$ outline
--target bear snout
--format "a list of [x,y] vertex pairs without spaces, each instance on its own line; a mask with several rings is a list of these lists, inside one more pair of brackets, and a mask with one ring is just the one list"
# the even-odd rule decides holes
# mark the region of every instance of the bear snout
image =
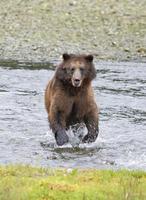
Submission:
[[74,72],[72,79],[72,85],[75,87],[80,87],[82,83],[82,77],[81,73],[79,69],[76,69]]

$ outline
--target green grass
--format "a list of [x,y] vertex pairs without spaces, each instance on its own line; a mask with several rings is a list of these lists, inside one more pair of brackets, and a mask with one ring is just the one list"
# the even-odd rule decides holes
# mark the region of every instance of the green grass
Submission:
[[51,169],[35,168],[28,166],[0,166],[0,199],[3,200],[64,200],[68,199],[79,200],[128,200],[142,200],[146,199],[146,172],[138,171],[132,171],[124,170],[120,171],[100,170],[72,170],[70,173],[66,170],[55,170]]

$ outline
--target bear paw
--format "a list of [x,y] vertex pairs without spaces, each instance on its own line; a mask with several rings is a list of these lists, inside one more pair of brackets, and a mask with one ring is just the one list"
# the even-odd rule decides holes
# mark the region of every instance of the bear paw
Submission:
[[82,141],[84,143],[90,143],[95,142],[95,141],[97,137],[97,135],[92,135],[89,134],[85,135],[85,136]]
[[62,146],[63,145],[66,143],[68,143],[69,139],[65,131],[63,129],[62,131],[56,132],[55,135],[56,142],[58,146]]

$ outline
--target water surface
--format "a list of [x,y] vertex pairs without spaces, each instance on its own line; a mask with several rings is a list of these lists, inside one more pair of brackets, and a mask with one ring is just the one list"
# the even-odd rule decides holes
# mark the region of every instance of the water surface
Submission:
[[62,147],[57,147],[47,121],[47,115],[44,106],[44,90],[48,81],[52,76],[55,71],[48,69],[34,69],[34,70],[22,68],[17,69],[0,66],[0,138],[0,164],[18,163],[22,163],[48,167],[66,167],[70,168],[74,167],[89,168],[115,168],[146,169],[146,63],[122,63],[100,62],[96,63],[97,77],[93,82],[94,92],[95,90],[96,101],[100,107],[100,133],[96,142],[92,144],[80,144],[79,148],[74,148],[69,144]]

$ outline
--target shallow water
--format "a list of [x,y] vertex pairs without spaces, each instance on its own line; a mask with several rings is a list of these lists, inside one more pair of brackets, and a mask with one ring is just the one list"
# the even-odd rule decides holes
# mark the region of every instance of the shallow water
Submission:
[[146,169],[146,64],[138,63],[122,63],[101,62],[96,63],[97,73],[97,77],[93,82],[96,100],[100,107],[100,133],[96,142],[92,144],[80,144],[78,148],[74,148],[69,144],[62,147],[57,147],[52,134],[48,127],[47,116],[44,106],[44,90],[49,78],[53,75],[54,71],[45,69],[37,69],[33,70],[21,68],[19,69],[0,67],[0,148],[0,164],[17,163],[22,163],[40,166],[57,167],[66,167],[70,168],[74,167],[89,168],[115,168]]

